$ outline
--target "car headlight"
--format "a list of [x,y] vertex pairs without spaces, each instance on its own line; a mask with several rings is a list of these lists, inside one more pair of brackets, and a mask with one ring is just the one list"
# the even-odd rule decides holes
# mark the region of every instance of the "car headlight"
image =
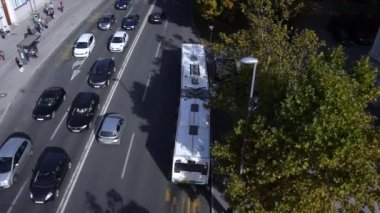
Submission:
[[6,179],[0,183],[1,186],[6,187],[4,186],[9,186],[9,179]]
[[46,195],[45,200],[46,200],[50,199],[53,194],[54,193],[50,192]]
[[30,198],[33,199],[33,195],[30,191]]

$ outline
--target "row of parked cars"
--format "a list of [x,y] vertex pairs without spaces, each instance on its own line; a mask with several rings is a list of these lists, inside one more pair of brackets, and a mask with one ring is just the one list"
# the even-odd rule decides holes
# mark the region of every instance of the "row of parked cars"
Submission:
[[[32,173],[32,177],[30,181],[30,197],[33,202],[38,203],[44,203],[55,198],[59,195],[59,189],[67,172],[72,166],[71,159],[64,149],[60,147],[50,146],[44,149],[38,159]],[[18,181],[18,176],[30,157],[33,153],[32,140],[26,135],[22,133],[14,133],[7,138],[0,148],[0,189],[10,187]],[[69,131],[78,133],[91,128],[96,113],[99,108],[99,95],[93,92],[80,92],[74,98],[69,109],[66,125]],[[44,121],[53,119],[62,104],[66,99],[66,91],[61,87],[50,87],[42,92],[37,101],[32,113],[32,117],[38,121]],[[100,144],[120,144],[121,134],[125,125],[125,119],[123,115],[116,113],[109,113],[102,116],[96,132],[96,138]],[[109,85],[112,77],[116,70],[113,58],[100,58],[92,66],[88,79],[88,84],[94,88],[102,88]],[[88,57],[95,45],[95,38],[93,34],[89,33],[84,33],[77,41],[74,46],[74,56],[79,58]],[[117,23],[115,17],[112,13],[107,13],[99,19],[98,28],[101,30],[110,30],[113,23]],[[134,30],[139,22],[139,14],[134,14],[124,17],[122,23],[122,28],[126,30]],[[111,40],[111,44],[119,44],[128,41],[128,36],[125,31],[117,31]],[[154,13],[149,16],[150,23],[162,23],[163,13]],[[127,9],[130,0],[117,0],[114,6],[118,9]],[[124,46],[121,49],[110,45],[110,52],[118,52],[123,50]]]

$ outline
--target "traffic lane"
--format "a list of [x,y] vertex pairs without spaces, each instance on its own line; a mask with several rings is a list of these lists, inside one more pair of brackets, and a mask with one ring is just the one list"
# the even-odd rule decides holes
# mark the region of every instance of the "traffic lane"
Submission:
[[[145,122],[138,117],[134,116],[127,112],[121,112],[130,109],[131,102],[126,100],[125,95],[125,91],[121,89],[116,92],[117,97],[123,97],[118,102],[114,101],[110,104],[109,112],[114,112],[131,115],[125,115],[126,119],[126,132],[124,132],[121,145],[116,147],[99,144],[96,141],[93,146],[70,199],[65,212],[82,212],[101,209],[103,211],[114,209],[115,211],[130,212],[130,210],[143,209],[149,211],[167,212],[161,210],[163,203],[165,185],[159,183],[166,179],[160,172],[144,148],[144,141],[146,141],[146,133],[140,133],[138,126]],[[154,195],[159,194],[156,196],[152,196],[152,190]],[[117,200],[124,201],[119,203]],[[119,199],[114,198],[119,196]]]
[[[87,141],[88,136],[84,134],[81,136],[75,136],[71,133],[67,131],[66,126],[66,122],[61,122],[61,126],[65,130],[58,132],[61,133],[57,138],[64,138],[64,141],[59,141],[55,143],[47,141],[47,137],[46,133],[51,132],[51,128],[55,128],[53,126],[60,127],[57,125],[52,125],[52,123],[40,122],[45,128],[41,131],[35,128],[37,122],[32,119],[28,119],[32,116],[31,115],[32,106],[30,110],[21,109],[23,110],[15,109],[15,112],[22,112],[22,110],[27,111],[25,112],[31,116],[21,116],[26,119],[22,121],[27,126],[33,126],[33,132],[38,133],[35,135],[29,135],[33,138],[38,138],[32,141],[42,141],[34,147],[37,156],[38,156],[43,147],[47,145],[55,145],[73,147],[69,150],[74,150],[74,152],[71,152],[66,149],[69,153],[78,153],[77,149],[78,150],[82,150],[78,144],[71,141]],[[15,211],[21,211],[29,209],[29,206],[30,200],[28,196],[18,196],[18,203],[24,203],[19,207],[24,207]],[[28,195],[28,187],[24,187],[22,195]],[[73,158],[73,154],[70,155],[74,161],[80,156],[76,155]],[[50,69],[58,65],[54,63],[49,66]],[[67,107],[66,106],[62,106],[64,109],[68,109],[70,102],[69,102]],[[7,199],[6,202],[7,204],[11,203],[11,200]],[[87,86],[84,84],[85,89],[80,90],[88,90]],[[15,106],[26,106],[23,104],[18,104]],[[64,115],[67,110],[62,110]],[[29,172],[25,172],[25,178]],[[41,211],[37,207],[36,212]],[[50,83],[54,81],[55,77],[54,79],[49,81]],[[29,165],[27,166],[33,168],[33,165]],[[43,85],[40,81],[38,85]],[[78,90],[78,88],[71,88],[75,90]],[[59,119],[54,119],[55,123]],[[11,196],[7,195],[8,198],[13,197]],[[65,116],[61,119],[65,120]],[[82,147],[83,147],[84,143],[81,143]],[[68,94],[71,93],[67,90]],[[83,84],[81,84],[81,85],[83,89]],[[27,93],[25,96],[29,96]],[[28,124],[32,122],[32,125]],[[33,82],[30,84],[35,84]],[[23,129],[28,129],[27,127]],[[45,77],[47,80],[49,79]],[[27,185],[29,186],[29,182]],[[58,118],[58,113],[57,116]]]
[[[62,79],[66,79],[62,75],[68,74],[65,72],[50,72],[46,76],[46,73],[41,73],[41,71],[38,71],[39,76],[36,76],[35,78],[37,82],[36,83],[32,82],[29,84],[32,84],[32,87],[36,87],[36,85],[48,85],[48,84],[57,86],[62,84]],[[26,106],[31,106],[31,110],[25,110],[25,103],[15,104],[14,102],[14,106],[19,106],[24,108],[20,109],[14,109],[15,114],[23,119],[23,124],[28,123],[24,126],[36,126],[34,119],[28,119],[31,114],[27,111],[31,111],[34,106],[29,104]],[[71,67],[71,60],[62,60],[69,63],[65,66],[57,63],[52,63],[47,66],[49,71],[54,70],[62,71],[63,66],[67,68],[63,70],[69,70],[68,68]],[[71,52],[71,44],[64,46],[64,51],[60,50],[55,53],[64,59],[67,58],[69,52]],[[18,99],[21,102],[32,102],[30,101],[26,101],[24,97],[29,97],[37,96],[38,97],[40,93],[39,91],[35,94],[31,94],[34,90],[24,90],[29,92],[29,94],[24,94],[24,96]],[[46,140],[46,132],[52,132],[44,128],[44,131],[36,131],[34,127],[33,132],[40,133],[42,140]],[[12,127],[17,126],[15,130],[22,131],[22,129],[28,129],[16,124],[16,126],[14,122],[5,122],[7,123],[11,123]],[[51,128],[55,125],[51,122],[46,126]],[[26,112],[27,116],[20,116],[20,112]],[[9,204],[10,199],[0,199],[5,202]],[[60,82],[55,84],[51,83],[58,78]],[[11,119],[15,117],[14,115],[7,115]],[[53,74],[54,78],[49,78],[49,74]],[[40,136],[30,136],[33,138],[40,138]],[[38,153],[39,148],[35,147],[36,153]],[[6,197],[10,198],[14,196],[9,196],[9,192]],[[29,124],[28,121],[34,124],[32,125]],[[64,104],[61,108],[65,108]],[[10,114],[11,114],[12,110],[9,110]],[[41,87],[40,91],[44,90]],[[70,38],[66,39],[70,41]],[[44,71],[44,68],[40,69]],[[59,117],[58,113],[56,117]],[[54,121],[58,121],[55,118]],[[6,128],[2,128],[4,131]],[[1,193],[2,196],[5,193]],[[62,112],[65,113],[65,111]],[[53,60],[56,61],[58,60]],[[29,172],[24,172],[27,173]],[[12,188],[15,189],[17,188]],[[13,190],[16,191],[18,190]]]

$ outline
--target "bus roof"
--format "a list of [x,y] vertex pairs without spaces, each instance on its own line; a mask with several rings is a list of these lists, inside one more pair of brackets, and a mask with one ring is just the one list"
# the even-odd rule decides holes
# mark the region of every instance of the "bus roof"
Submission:
[[180,98],[180,106],[178,119],[176,136],[174,153],[174,157],[182,157],[188,160],[199,161],[202,158],[210,159],[210,110],[205,107],[206,101],[194,98]]
[[206,69],[206,57],[205,53],[204,46],[200,44],[188,44],[184,43],[186,44],[182,44],[181,78],[181,90],[190,88],[197,89],[202,88],[209,89],[208,77]]

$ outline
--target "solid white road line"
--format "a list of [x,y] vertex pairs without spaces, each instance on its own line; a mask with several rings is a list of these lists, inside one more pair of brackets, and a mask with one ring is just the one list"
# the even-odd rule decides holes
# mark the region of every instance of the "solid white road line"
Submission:
[[12,211],[13,207],[16,203],[18,199],[21,194],[21,193],[25,187],[26,183],[27,183],[29,179],[30,178],[26,179],[21,188],[14,199],[10,207],[7,212],[8,213],[10,213]]
[[[76,184],[83,166],[89,152],[96,136],[92,133],[89,139],[86,144],[86,146],[71,178],[66,190],[65,191],[61,201],[58,207],[57,212],[64,213],[66,207]],[[137,43],[146,23],[148,18],[148,14],[150,14],[158,0],[154,0],[148,12],[145,17],[140,29],[139,30],[134,41],[133,42],[121,67],[117,76],[117,79],[120,79],[124,72],[127,64]],[[101,114],[105,113],[115,92],[117,86],[119,82],[117,81],[112,87],[110,92],[102,109]]]
[[123,167],[123,169],[121,175],[121,179],[123,179],[125,174],[126,168],[128,161],[130,153],[134,139],[134,137],[135,133],[133,133],[131,137],[130,143],[126,157]]
[[160,49],[161,43],[160,41],[156,50],[155,57],[156,59],[157,57]]
[[149,75],[146,85],[146,87],[144,91],[144,93],[142,99],[143,103],[145,100],[146,95],[149,85],[150,85],[150,81],[151,75]]
[[66,111],[63,117],[53,133],[50,138],[50,141],[53,140],[54,137],[60,127],[65,119],[68,113],[66,112],[70,109],[66,110]]

